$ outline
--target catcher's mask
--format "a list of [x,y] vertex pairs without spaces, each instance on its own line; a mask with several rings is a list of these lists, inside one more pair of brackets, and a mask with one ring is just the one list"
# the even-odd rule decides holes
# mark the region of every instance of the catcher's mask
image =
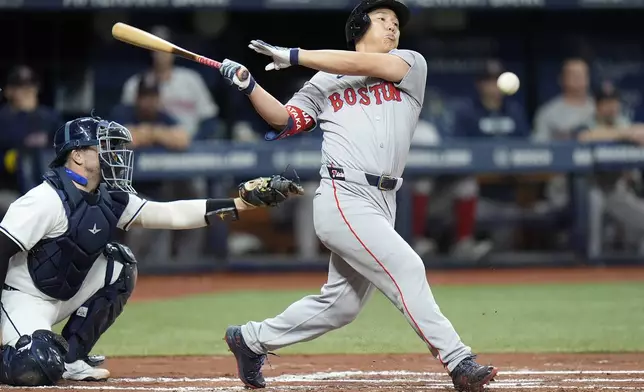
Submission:
[[133,151],[127,148],[127,145],[132,142],[132,136],[129,130],[120,124],[110,121],[100,120],[97,129],[98,148],[102,177],[110,188],[119,189],[126,192],[136,193],[132,185],[133,169]]

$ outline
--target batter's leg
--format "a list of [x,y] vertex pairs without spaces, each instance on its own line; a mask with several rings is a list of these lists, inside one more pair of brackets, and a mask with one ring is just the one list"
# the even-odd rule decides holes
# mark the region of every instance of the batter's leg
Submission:
[[316,200],[320,205],[316,210],[316,216],[325,217],[321,221],[316,219],[316,230],[321,240],[329,249],[338,254],[357,271],[371,281],[404,315],[412,327],[426,344],[432,353],[447,369],[457,391],[482,392],[485,385],[495,378],[498,370],[491,366],[482,366],[475,362],[470,348],[463,343],[451,323],[441,312],[432,294],[426,276],[425,266],[420,258],[407,243],[393,228],[394,219],[366,198],[356,196],[352,191],[337,187],[333,182],[333,192],[325,192]]
[[330,190],[323,191],[320,197],[316,198],[316,217],[324,217],[324,219],[316,219],[316,229],[321,240],[329,249],[338,254],[357,271],[371,281],[404,315],[412,327],[432,352],[450,372],[463,360],[472,356],[471,349],[463,343],[451,323],[442,313],[434,298],[426,277],[426,271],[423,261],[404,239],[395,230],[392,223],[393,219],[365,198],[357,197],[351,190],[332,183]]
[[260,322],[251,321],[240,327],[231,327],[227,330],[226,339],[231,350],[237,358],[240,378],[246,385],[256,389],[266,386],[260,369],[267,352],[300,342],[308,341],[347,324],[354,320],[373,292],[373,287],[370,282],[360,275],[337,254],[331,253],[327,283],[322,288],[320,294],[307,296],[291,305],[280,315]]
[[340,257],[332,252],[330,259],[327,283],[322,288],[320,294],[307,296],[289,306],[284,312],[277,316],[260,322],[251,321],[241,327],[243,337],[251,350],[256,353],[264,353],[297,343],[311,340],[333,330],[348,324],[354,320],[369,298],[373,290],[370,282],[360,275]]

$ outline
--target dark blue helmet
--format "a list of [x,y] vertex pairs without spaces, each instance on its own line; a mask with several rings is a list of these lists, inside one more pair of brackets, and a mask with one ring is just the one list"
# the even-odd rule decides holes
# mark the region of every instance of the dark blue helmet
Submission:
[[72,150],[81,149],[85,147],[98,146],[99,142],[97,136],[97,132],[98,120],[91,117],[86,117],[69,121],[57,130],[54,136],[54,147],[56,155],[55,159],[51,162],[50,167],[59,167],[64,165],[68,155]]
[[49,166],[53,168],[63,166],[66,162],[69,153],[74,150],[95,147],[99,156],[102,177],[109,187],[135,193],[132,186],[133,164],[133,151],[127,148],[128,144],[132,142],[132,137],[130,131],[122,125],[95,117],[84,117],[69,121],[55,132],[54,145],[56,156]]

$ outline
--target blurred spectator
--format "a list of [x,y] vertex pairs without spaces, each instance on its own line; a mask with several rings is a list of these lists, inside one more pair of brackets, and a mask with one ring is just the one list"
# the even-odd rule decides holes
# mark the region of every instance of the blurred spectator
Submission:
[[[153,74],[160,82],[161,102],[164,109],[170,114],[175,117],[192,138],[196,135],[203,121],[218,116],[219,109],[213,100],[211,94],[202,77],[196,71],[183,67],[174,65],[174,55],[155,51],[152,55],[153,61],[152,68],[145,73]],[[123,88],[122,103],[132,105],[136,96],[141,74],[136,74],[127,80]],[[151,30],[151,33],[168,40],[173,40],[170,30],[164,26],[157,26]]]
[[[633,183],[641,182],[637,172],[622,172],[609,171],[595,173],[591,190],[590,205],[590,253],[594,256],[600,255],[604,238],[603,234],[605,225],[603,218],[605,214],[626,228],[626,236],[621,238],[627,242],[633,242],[639,247],[640,253],[644,248],[644,201],[637,196],[633,188]],[[644,124],[632,124],[628,118],[623,115],[620,94],[611,85],[606,85],[595,95],[596,111],[593,119],[577,129],[576,138],[581,142],[590,143],[623,142],[644,145]]]
[[159,84],[153,74],[145,74],[139,81],[134,105],[119,105],[112,112],[110,119],[124,125],[132,132],[133,140],[133,146],[138,148],[153,147],[161,147],[173,150],[184,150],[190,147],[191,142],[189,133],[180,125],[177,120],[165,111],[161,105]]
[[[189,133],[169,114],[164,111],[160,102],[160,83],[153,74],[145,74],[139,80],[133,105],[119,105],[113,109],[110,119],[127,127],[132,133],[134,146],[139,149],[152,148],[159,148],[171,150],[184,150],[190,148],[191,142]],[[128,235],[138,239],[130,241],[134,250],[141,253],[142,258],[155,259],[163,253],[168,253],[173,256],[194,257],[201,252],[202,238],[203,229],[198,232],[192,231],[175,232],[165,231],[161,234],[156,231],[153,235],[150,231],[132,229]],[[149,199],[165,201],[201,198],[202,193],[191,179],[187,180],[170,180],[137,182],[135,189]],[[170,250],[164,246],[171,245]],[[167,240],[171,235],[172,241]]]
[[524,108],[515,101],[505,99],[503,94],[497,86],[497,79],[504,71],[502,65],[495,61],[490,61],[485,66],[484,70],[477,76],[476,87],[478,94],[477,99],[471,101],[456,112],[453,136],[459,138],[469,138],[512,137],[523,138],[528,137],[530,131]]
[[[3,216],[8,206],[25,189],[35,185],[40,181],[40,163],[29,150],[48,147],[51,143],[55,131],[63,123],[60,116],[55,110],[39,104],[39,81],[33,70],[29,67],[22,65],[12,69],[7,78],[4,92],[7,102],[0,110],[0,149],[3,159],[1,179],[2,186],[0,200],[0,212]],[[22,183],[22,180],[35,183],[31,184]]]
[[[524,108],[516,102],[506,99],[497,86],[496,80],[505,70],[499,61],[492,60],[485,63],[483,68],[476,78],[475,85],[477,93],[476,98],[459,107],[455,112],[454,128],[450,136],[456,140],[478,141],[494,138],[528,138],[529,128]],[[478,200],[480,191],[477,176],[457,177],[448,176],[440,180],[433,198],[431,210],[436,212],[446,220],[453,220],[455,225],[455,237],[451,252],[453,256],[464,259],[479,259],[492,250],[492,242],[487,240],[477,241],[474,236],[477,215],[494,215],[501,206],[514,205],[514,200],[508,200],[507,196],[512,194],[511,190],[488,187],[485,199]],[[424,193],[417,187],[414,199],[415,210],[426,204],[422,200]],[[424,224],[419,221],[414,224],[416,236],[424,231]],[[445,211],[453,212],[446,217]]]
[[[583,59],[571,58],[564,61],[560,81],[562,92],[560,96],[554,98],[539,108],[535,117],[533,135],[533,141],[540,142],[568,141],[575,139],[575,130],[593,119],[595,108],[594,100],[590,94],[590,79],[589,66]],[[546,193],[547,202],[544,208],[551,210],[561,210],[569,206],[569,186],[564,174],[553,177],[547,184]]]
[[[493,60],[486,62],[481,72],[477,75],[475,83],[477,98],[459,109],[455,115],[454,138],[481,141],[491,139],[524,139],[529,137],[529,127],[524,108],[515,101],[507,99],[497,86],[497,79],[505,70],[500,61]],[[516,209],[513,189],[503,184],[502,177],[496,181],[502,183],[480,187],[477,177],[469,176],[458,180],[451,191],[455,199],[454,214],[456,222],[456,243],[453,250],[454,255],[475,258],[484,257],[492,248],[492,241],[474,241],[474,232],[477,217],[493,217],[506,212],[501,210]],[[512,228],[507,228],[506,232],[512,232]]]
[[573,58],[566,60],[563,64],[560,82],[562,91],[561,95],[553,98],[538,109],[535,116],[533,136],[534,140],[540,142],[548,142],[560,140],[570,140],[575,129],[591,120],[594,112],[594,103],[592,98],[589,94],[590,77],[588,64],[582,59]]
[[[435,253],[437,245],[434,240],[428,238],[427,227],[429,198],[434,186],[434,179],[429,178],[417,178],[413,180],[412,191],[412,208],[413,212],[412,221],[412,245],[415,251],[422,257]],[[432,122],[420,118],[417,126],[411,141],[411,146],[425,147],[438,145],[441,141],[441,136],[439,131]]]

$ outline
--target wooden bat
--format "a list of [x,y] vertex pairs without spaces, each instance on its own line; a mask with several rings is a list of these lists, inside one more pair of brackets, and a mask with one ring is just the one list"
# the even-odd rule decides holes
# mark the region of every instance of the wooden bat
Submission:
[[[112,29],[112,34],[114,38],[123,42],[153,51],[165,52],[218,69],[221,67],[222,63],[186,50],[157,36],[121,22],[117,22]],[[240,69],[237,73],[237,78],[243,82],[249,77],[248,71],[244,69]]]

